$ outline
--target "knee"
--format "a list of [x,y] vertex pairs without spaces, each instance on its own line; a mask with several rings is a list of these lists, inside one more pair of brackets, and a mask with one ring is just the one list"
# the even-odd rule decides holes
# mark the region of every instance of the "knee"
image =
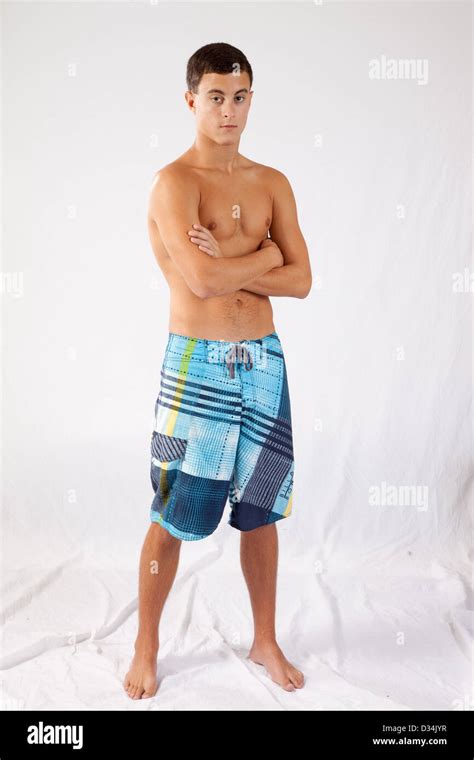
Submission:
[[181,544],[181,539],[173,535],[167,530],[163,526],[156,522],[152,522],[149,529],[149,533],[154,542],[158,543],[160,546],[171,547],[179,547]]

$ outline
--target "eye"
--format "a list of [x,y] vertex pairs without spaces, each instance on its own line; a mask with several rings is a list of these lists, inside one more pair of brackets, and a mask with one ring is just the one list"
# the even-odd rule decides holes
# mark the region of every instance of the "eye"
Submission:
[[236,96],[236,98],[241,98],[242,102],[243,100],[244,102],[245,98],[244,96]]

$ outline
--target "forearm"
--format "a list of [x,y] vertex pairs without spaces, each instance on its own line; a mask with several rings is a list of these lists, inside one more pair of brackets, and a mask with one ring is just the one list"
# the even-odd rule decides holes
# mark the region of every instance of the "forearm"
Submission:
[[240,256],[227,258],[223,257],[216,258],[208,257],[207,270],[204,275],[206,282],[207,296],[210,297],[228,294],[247,287],[251,283],[256,281],[271,270],[281,268],[275,265],[275,251],[270,248],[265,248]]
[[257,277],[253,280],[245,285],[242,289],[261,295],[272,296],[286,296],[302,298],[307,296],[311,287],[311,278],[305,275],[301,268],[294,264],[288,264],[280,267],[276,267]]

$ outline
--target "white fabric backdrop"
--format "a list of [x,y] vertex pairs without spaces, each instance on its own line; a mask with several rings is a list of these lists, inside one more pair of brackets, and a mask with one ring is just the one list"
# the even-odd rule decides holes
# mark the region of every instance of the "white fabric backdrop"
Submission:
[[[470,277],[471,161],[471,10],[468,3],[4,3],[3,392],[3,538],[1,698],[3,708],[86,709],[472,709],[470,546],[472,294],[465,285],[456,293],[456,273]],[[313,266],[314,288],[307,300],[273,298],[275,323],[286,353],[293,413],[296,463],[293,515],[279,524],[278,635],[283,650],[307,676],[304,689],[287,694],[245,657],[252,638],[250,605],[239,565],[239,534],[224,521],[206,541],[182,544],[180,570],[163,614],[159,663],[160,687],[154,699],[132,702],[121,689],[135,640],[138,559],[153,495],[149,478],[149,445],[168,321],[168,293],[146,238],[146,204],[153,173],[185,150],[194,138],[193,120],[184,103],[186,61],[198,46],[223,40],[242,48],[254,67],[254,101],[240,151],[287,174],[293,186]],[[428,81],[369,79],[369,61],[383,57],[428,61]],[[418,490],[410,503],[373,503],[370,491],[386,484],[400,500],[405,485]]]

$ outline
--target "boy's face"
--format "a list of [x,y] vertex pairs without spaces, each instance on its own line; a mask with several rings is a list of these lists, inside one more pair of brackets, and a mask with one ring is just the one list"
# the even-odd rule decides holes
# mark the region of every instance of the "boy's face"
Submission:
[[195,115],[197,131],[204,134],[213,141],[221,145],[228,145],[237,143],[245,127],[253,93],[250,89],[250,79],[247,72],[241,72],[238,76],[231,73],[227,74],[208,73],[202,76],[198,89],[198,94],[187,91],[185,95],[187,103]]

